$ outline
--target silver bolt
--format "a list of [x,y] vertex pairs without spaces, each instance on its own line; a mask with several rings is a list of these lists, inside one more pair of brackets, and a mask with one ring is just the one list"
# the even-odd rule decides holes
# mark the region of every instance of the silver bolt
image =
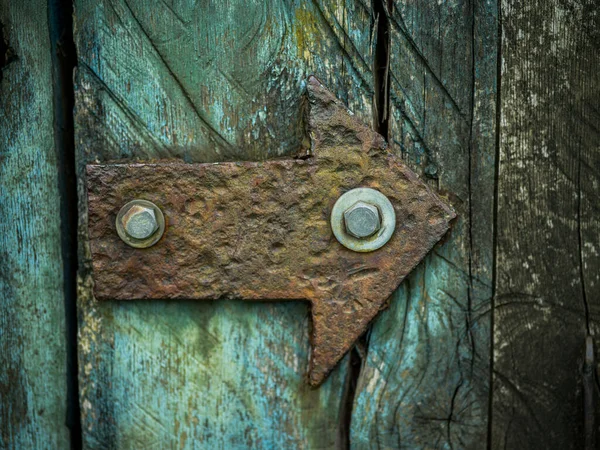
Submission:
[[158,229],[159,227],[155,213],[153,209],[148,207],[138,205],[134,205],[122,216],[122,224],[125,231],[129,237],[140,240],[147,239],[151,237]]
[[350,250],[358,252],[372,252],[382,247],[392,238],[396,225],[396,216],[394,207],[388,198],[380,192],[372,188],[360,187],[346,192],[337,199],[331,211],[330,222],[333,233],[338,242]]
[[345,226],[347,233],[359,239],[363,239],[373,235],[375,233],[381,228],[381,220],[379,211],[377,207],[369,203],[359,201],[343,212]]
[[128,245],[135,248],[147,248],[156,244],[162,237],[165,230],[165,218],[160,208],[155,204],[149,201],[140,199],[135,199],[124,205],[117,214],[115,225],[118,236]]

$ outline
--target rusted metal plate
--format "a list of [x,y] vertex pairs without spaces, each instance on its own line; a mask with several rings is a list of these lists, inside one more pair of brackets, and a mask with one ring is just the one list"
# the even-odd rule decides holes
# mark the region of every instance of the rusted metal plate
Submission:
[[[446,232],[455,214],[452,208],[432,191],[395,156],[388,151],[383,138],[359,121],[312,76],[308,81],[309,112],[307,122],[311,140],[311,155],[304,159],[212,164],[185,164],[177,163],[88,165],[87,172],[89,211],[89,234],[93,263],[96,298],[101,299],[202,299],[236,298],[250,300],[306,300],[312,304],[312,351],[309,372],[310,384],[318,385],[363,332],[399,284]],[[368,187],[378,190],[391,200],[396,214],[396,232],[385,246],[371,253],[359,253],[346,249],[334,238],[329,221],[332,207],[341,194],[357,187]],[[148,200],[161,207],[166,220],[166,230],[161,240],[151,248],[135,249],[122,242],[115,229],[115,217],[124,204],[136,198]]]

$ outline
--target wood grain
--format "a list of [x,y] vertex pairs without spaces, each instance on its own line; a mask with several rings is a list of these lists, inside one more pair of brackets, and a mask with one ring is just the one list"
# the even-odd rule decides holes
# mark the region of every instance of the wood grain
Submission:
[[449,2],[422,2],[396,1],[388,12],[391,36],[389,141],[395,151],[404,157],[434,187],[448,194],[458,213],[458,219],[444,245],[438,246],[403,284],[390,302],[390,310],[377,319],[368,340],[368,351],[361,371],[353,414],[351,441],[354,448],[482,448],[487,440],[490,366],[490,348],[493,242],[497,41],[498,26],[496,2],[483,0],[472,2],[458,0]]
[[[76,137],[81,175],[85,163],[94,161],[177,158],[187,161],[259,160],[306,151],[307,142],[303,134],[302,111],[303,80],[312,73],[318,76],[330,89],[368,123],[371,119],[372,77],[370,71],[373,20],[369,8],[360,1],[306,2],[289,1],[191,2],[144,2],[133,0],[77,1],[75,40],[80,60],[76,77]],[[304,303],[251,304],[232,301],[208,303],[168,302],[98,303],[90,296],[91,280],[83,276],[80,287],[80,388],[85,448],[201,447],[206,448],[337,448],[347,439],[342,432],[346,393],[347,361],[343,363],[317,391],[307,387],[305,377],[309,350],[308,309]],[[85,242],[86,202],[81,203],[81,239]],[[90,258],[84,247],[81,260]]]
[[583,383],[582,374],[586,336],[589,332],[597,339],[600,306],[598,294],[598,211],[600,203],[598,199],[600,96],[598,73],[600,69],[600,5],[595,1],[541,1],[523,2],[504,0],[502,4],[502,42],[503,52],[500,126],[501,130],[498,190],[498,237],[494,340],[493,415],[491,440],[493,448],[523,448],[576,449],[584,447]]
[[[452,233],[403,284],[369,333],[352,413],[351,445],[355,448],[482,448],[488,440],[491,448],[583,448],[584,443],[584,387],[597,395],[598,384],[583,378],[584,362],[586,335],[599,342],[600,255],[599,251],[600,119],[600,8],[594,0],[501,1],[488,0],[452,0],[444,3],[395,0],[388,11],[390,31],[390,144],[429,184],[447,194],[460,214]],[[194,2],[123,0],[76,0],[76,37],[80,61],[76,77],[78,166],[94,161],[174,158],[188,162],[265,159],[307,151],[302,114],[303,79],[313,72],[367,123],[371,122],[374,79],[372,72],[376,17],[363,0]],[[351,375],[347,358],[319,390],[308,388],[305,379],[309,348],[309,309],[304,303],[150,301],[98,303],[92,298],[86,245],[79,289],[80,333],[80,390],[85,448],[339,448],[347,445],[344,426]],[[52,64],[46,2],[0,2],[0,180],[0,448],[68,448],[65,321],[58,162],[54,133]],[[85,194],[80,183],[80,238],[86,242]],[[498,26],[502,26],[501,92],[497,89]],[[500,133],[496,149],[496,118]]]
[[69,431],[65,424],[67,413],[65,318],[63,287],[63,264],[61,250],[61,224],[57,150],[54,143],[53,120],[53,87],[50,33],[48,27],[47,1],[30,1],[26,2],[0,2],[0,30],[3,34],[0,51],[0,248],[0,449],[69,448]]

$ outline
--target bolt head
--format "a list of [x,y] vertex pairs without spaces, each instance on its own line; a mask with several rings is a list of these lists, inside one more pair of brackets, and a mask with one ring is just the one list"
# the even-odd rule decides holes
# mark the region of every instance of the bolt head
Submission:
[[359,239],[364,239],[371,236],[381,229],[381,219],[379,211],[377,207],[369,203],[359,201],[349,208],[343,213],[346,230],[349,235]]
[[159,228],[157,219],[153,209],[145,206],[134,205],[122,216],[122,224],[123,228],[129,237],[140,240],[149,239]]

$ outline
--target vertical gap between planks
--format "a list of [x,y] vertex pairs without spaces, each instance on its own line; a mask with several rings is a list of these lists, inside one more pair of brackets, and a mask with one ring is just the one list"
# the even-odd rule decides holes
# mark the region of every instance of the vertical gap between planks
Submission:
[[78,268],[77,251],[77,193],[73,117],[74,97],[73,72],[76,62],[76,54],[72,28],[72,20],[73,6],[70,0],[48,0],[48,15],[53,73],[53,90],[54,136],[57,155],[58,184],[60,199],[61,235],[61,246],[63,265],[67,359],[67,412],[66,423],[70,433],[71,449],[77,450],[82,448],[82,438],[81,421],[78,390],[77,329],[77,272]]
[[373,0],[373,13],[375,17],[375,23],[377,28],[375,33],[376,39],[373,66],[374,91],[373,126],[374,130],[380,134],[387,140],[389,128],[389,83],[390,77],[389,68],[391,39],[390,38],[390,33],[389,14],[391,13],[393,5],[393,0]]
[[494,372],[495,316],[495,307],[497,278],[498,266],[497,268],[498,226],[499,206],[498,202],[499,198],[499,180],[500,158],[501,132],[501,103],[502,47],[503,30],[502,7],[502,0],[498,0],[497,7],[498,20],[497,25],[496,81],[496,108],[495,141],[495,161],[493,211],[492,266],[492,290],[490,304],[490,326],[491,330],[490,337],[489,389],[488,408],[488,426],[487,449],[492,450],[493,414]]
[[348,373],[346,377],[345,388],[342,399],[341,412],[341,425],[339,431],[340,435],[338,442],[339,449],[351,449],[350,437],[351,433],[351,424],[355,394],[362,363],[362,355],[356,348],[361,346],[363,337],[361,337],[354,348],[351,351],[349,357],[349,366]]
[[[373,0],[372,4],[375,45],[372,70],[374,83],[373,110],[373,129],[384,137],[387,141],[389,137],[389,106],[390,92],[389,85],[390,75],[389,70],[391,39],[389,17],[393,7],[393,0]],[[350,354],[350,366],[343,399],[342,412],[342,424],[340,429],[341,437],[339,441],[340,448],[345,449],[351,448],[351,426],[356,390],[361,370],[368,348],[368,332],[360,337]]]
[[11,63],[17,59],[17,58],[5,37],[4,25],[0,21],[0,82],[3,78],[3,70]]

